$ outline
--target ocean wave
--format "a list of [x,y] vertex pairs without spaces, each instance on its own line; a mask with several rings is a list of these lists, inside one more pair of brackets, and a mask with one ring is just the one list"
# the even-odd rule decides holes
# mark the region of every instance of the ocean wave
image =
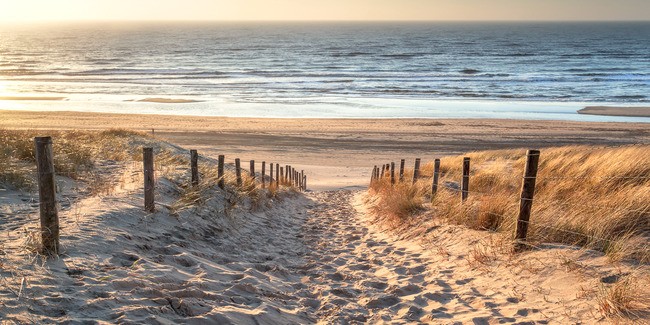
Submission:
[[140,76],[163,75],[201,76],[220,76],[225,74],[224,72],[216,71],[187,70],[181,69],[138,69],[130,68],[132,69],[114,68],[107,68],[103,69],[97,69],[62,73],[63,75],[70,76],[91,76],[114,75],[135,75]]
[[332,53],[331,56],[334,57],[351,57],[368,56],[374,54],[369,52],[356,51],[354,52],[346,52]]
[[459,72],[464,74],[468,74],[472,75],[477,74],[481,72],[480,70],[476,69],[465,68],[465,69],[460,70]]
[[18,68],[16,69],[0,69],[0,76],[5,76],[9,77],[14,76],[28,76],[43,75],[48,74],[48,72],[30,69]]

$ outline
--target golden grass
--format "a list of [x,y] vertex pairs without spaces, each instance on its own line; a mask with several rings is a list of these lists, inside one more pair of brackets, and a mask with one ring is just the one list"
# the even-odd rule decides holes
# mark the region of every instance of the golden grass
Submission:
[[[137,132],[122,130],[109,130],[100,132],[80,131],[47,131],[47,135],[53,136],[54,166],[57,174],[77,179],[93,171],[97,162],[101,160],[126,161],[135,156],[137,149],[131,143],[135,137],[144,138],[145,135]],[[34,178],[35,168],[34,137],[42,135],[46,132],[33,130],[8,130],[0,129],[0,183],[21,189],[33,189],[35,182]]]
[[[608,147],[577,146],[548,148],[541,151],[535,197],[528,235],[529,242],[533,245],[541,243],[558,243],[582,246],[602,251],[614,260],[633,258],[643,262],[650,262],[648,242],[650,234],[650,145],[634,145],[622,147]],[[440,188],[435,197],[431,198],[432,163],[424,164],[421,170],[422,178],[412,187],[409,182],[393,187],[385,180],[372,185],[370,191],[380,197],[378,210],[406,219],[412,211],[401,207],[400,199],[416,200],[412,193],[421,193],[423,198],[432,200],[431,211],[434,216],[476,229],[497,231],[513,234],[519,205],[519,198],[525,160],[525,150],[497,150],[493,151],[472,152],[462,156],[446,157],[441,159]],[[459,188],[462,170],[462,159],[466,156],[471,158],[470,196],[465,204],[461,204]],[[408,171],[405,179],[410,180],[413,171]]]

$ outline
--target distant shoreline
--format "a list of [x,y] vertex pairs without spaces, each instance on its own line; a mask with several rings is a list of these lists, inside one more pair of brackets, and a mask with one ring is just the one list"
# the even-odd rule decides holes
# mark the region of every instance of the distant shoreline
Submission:
[[580,114],[610,116],[637,117],[650,117],[650,107],[632,107],[610,106],[589,106],[577,111]]

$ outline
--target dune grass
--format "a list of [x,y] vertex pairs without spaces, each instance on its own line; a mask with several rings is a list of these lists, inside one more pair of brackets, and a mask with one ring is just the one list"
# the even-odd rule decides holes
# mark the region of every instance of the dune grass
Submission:
[[110,130],[94,132],[86,131],[50,131],[46,132],[33,130],[10,130],[0,129],[0,185],[26,190],[34,189],[35,182],[35,166],[34,137],[46,134],[53,137],[54,163],[55,171],[59,175],[77,179],[93,171],[98,161],[102,160],[125,161],[137,157],[137,150],[134,146],[130,145],[135,137],[143,138],[147,136],[138,132],[122,130]]
[[[549,148],[541,151],[535,198],[528,234],[529,244],[556,243],[574,245],[602,251],[613,260],[632,259],[645,263],[650,262],[648,240],[650,233],[650,145],[636,145],[615,148],[583,146]],[[461,156],[445,157],[441,159],[440,187],[435,197],[431,197],[433,162],[425,164],[421,170],[421,179],[411,186],[412,170],[407,171],[405,184],[391,186],[389,179],[385,178],[371,185],[370,193],[378,198],[374,206],[376,212],[394,216],[399,219],[404,219],[425,208],[425,202],[431,202],[426,211],[436,218],[443,218],[453,223],[465,225],[471,228],[501,232],[510,236],[514,231],[519,204],[519,198],[525,160],[525,150],[497,150],[493,151],[472,152]],[[470,195],[465,204],[461,204],[459,185],[461,178],[463,157],[471,157]]]

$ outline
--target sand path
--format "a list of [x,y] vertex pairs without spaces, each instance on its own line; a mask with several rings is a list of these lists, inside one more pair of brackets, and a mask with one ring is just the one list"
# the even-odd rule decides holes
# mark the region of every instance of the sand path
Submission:
[[315,315],[321,324],[340,323],[401,323],[420,322],[445,324],[457,321],[479,324],[487,324],[491,322],[544,321],[546,317],[530,306],[524,306],[509,294],[496,288],[479,287],[471,283],[475,278],[463,268],[455,269],[455,261],[439,262],[430,251],[411,241],[396,239],[378,230],[364,211],[360,192],[348,191],[313,192],[308,196],[315,202],[309,209],[304,227],[304,241],[312,250],[305,258],[305,287],[296,294],[306,298],[303,303],[312,309],[307,313]]
[[[0,273],[0,314],[19,323],[82,323],[100,319],[110,322],[159,324],[172,323],[201,324],[354,324],[455,323],[484,324],[526,322],[535,323],[573,323],[579,320],[596,320],[591,314],[594,309],[584,298],[575,297],[578,288],[590,284],[559,266],[547,266],[552,259],[531,254],[543,264],[538,272],[520,271],[511,263],[487,273],[468,264],[469,241],[475,240],[477,234],[452,226],[426,226],[420,236],[405,238],[383,231],[365,209],[363,191],[338,190],[292,195],[263,211],[242,213],[226,219],[211,209],[202,209],[172,216],[163,211],[142,218],[140,193],[117,193],[114,197],[81,199],[78,208],[62,211],[64,235],[62,241],[66,254],[44,266],[33,264],[20,247],[22,233],[10,230],[27,226],[22,219],[0,225],[5,245],[4,262],[13,269]],[[438,242],[450,251],[443,254],[432,245],[425,246],[416,237],[425,237],[429,245]],[[31,213],[29,227],[36,227],[36,215]],[[171,193],[162,190],[161,200]],[[224,202],[213,202],[216,208]],[[529,271],[531,263],[523,265]]]

